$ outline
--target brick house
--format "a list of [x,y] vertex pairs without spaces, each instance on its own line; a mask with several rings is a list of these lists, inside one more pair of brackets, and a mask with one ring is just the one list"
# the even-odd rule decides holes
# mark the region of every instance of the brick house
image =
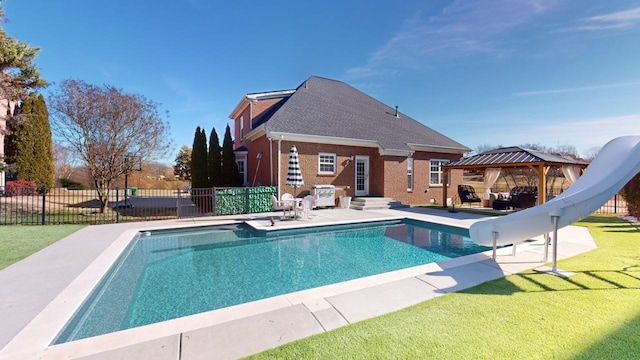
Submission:
[[[235,123],[234,147],[239,168],[246,186],[275,185],[281,193],[294,191],[285,184],[288,162],[288,154],[292,144],[297,146],[305,185],[295,191],[297,196],[308,194],[313,185],[334,185],[338,190],[336,194],[357,197],[387,197],[406,204],[422,204],[442,199],[442,165],[459,159],[471,149],[435,131],[406,115],[384,104],[343,82],[312,76],[295,89],[248,94],[244,96],[229,116]],[[462,180],[462,171],[451,172],[448,184],[450,195]]]

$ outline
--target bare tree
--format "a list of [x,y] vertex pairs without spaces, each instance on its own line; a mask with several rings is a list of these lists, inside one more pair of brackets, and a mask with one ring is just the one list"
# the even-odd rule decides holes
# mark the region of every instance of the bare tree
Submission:
[[171,146],[168,134],[168,123],[158,114],[158,104],[138,94],[130,94],[107,84],[100,87],[76,80],[65,80],[51,96],[49,101],[53,116],[52,127],[55,132],[80,158],[87,166],[100,200],[100,212],[104,212],[107,208],[109,192],[113,184],[114,180],[130,171],[125,159],[136,158],[142,162],[157,159],[163,156]]
[[68,147],[64,145],[57,142],[53,142],[53,147],[55,179],[57,181],[60,179],[69,179],[71,176],[76,165],[77,159],[72,156],[72,150]]
[[583,159],[590,163],[592,161],[593,161],[601,149],[601,147],[599,146],[594,146],[583,151]]
[[494,145],[486,143],[484,144],[477,145],[475,149],[474,150],[476,154],[478,154],[488,151],[504,147],[501,145]]

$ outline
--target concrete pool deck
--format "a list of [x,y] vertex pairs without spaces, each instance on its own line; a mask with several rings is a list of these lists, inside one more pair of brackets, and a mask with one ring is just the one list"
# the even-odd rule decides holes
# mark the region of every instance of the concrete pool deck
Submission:
[[[453,291],[458,291],[487,281],[541,266],[545,242],[540,238],[518,245],[516,256],[511,256],[511,248],[499,249],[497,261],[492,260],[488,252],[381,274],[292,293],[123,331],[53,346],[48,345],[135,234],[139,231],[176,227],[203,226],[246,221],[251,225],[265,230],[402,218],[409,218],[466,228],[482,216],[466,213],[450,213],[435,209],[408,208],[396,210],[359,211],[347,209],[313,210],[309,220],[276,220],[272,227],[270,218],[282,213],[269,213],[137,223],[88,226],[0,272],[0,359],[42,358],[47,359],[69,358],[108,359],[136,358],[141,359],[192,359],[209,358],[232,359],[256,353],[292,341],[407,307]],[[569,257],[597,248],[587,228],[570,226],[559,230],[558,259]]]

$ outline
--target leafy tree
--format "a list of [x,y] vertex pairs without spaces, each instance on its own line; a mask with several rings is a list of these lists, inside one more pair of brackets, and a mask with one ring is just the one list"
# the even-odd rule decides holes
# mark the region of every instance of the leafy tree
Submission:
[[[35,57],[40,49],[36,47],[32,47],[28,44],[6,35],[4,30],[0,25],[0,97],[3,101],[14,100],[26,100],[30,91],[46,86],[46,81],[40,78],[40,74],[34,62]],[[4,8],[2,6],[3,1],[0,0],[0,24],[5,20]]]
[[177,155],[175,160],[175,164],[173,168],[173,174],[177,176],[182,180],[191,180],[191,168],[192,148],[188,147],[187,145],[183,145]]
[[[5,136],[10,134],[10,129],[19,125],[21,120],[21,116],[14,116],[12,111],[15,105],[18,101],[27,99],[29,92],[46,86],[46,81],[42,80],[34,61],[35,57],[40,49],[36,47],[32,47],[28,44],[6,35],[4,29],[0,26],[0,98],[2,114],[0,114],[0,166],[5,159],[5,145],[4,140]],[[0,0],[0,24],[6,22],[4,10],[2,4],[4,1]],[[14,171],[10,167],[5,170]]]
[[207,151],[206,135],[204,129],[202,129],[198,126],[196,130],[192,149],[191,166],[191,176],[192,188],[204,188],[208,187]]
[[209,185],[212,187],[216,187],[223,186],[224,182],[222,170],[222,149],[220,146],[219,138],[215,129],[216,128],[212,128],[209,140],[208,165],[208,171],[210,183]]
[[64,144],[73,150],[81,160],[85,163],[97,192],[100,203],[100,213],[106,210],[109,193],[115,180],[129,171],[125,163],[124,158],[135,159],[141,163],[162,157],[171,146],[167,123],[158,113],[158,104],[139,94],[127,93],[110,85],[96,86],[77,80],[64,80],[56,91],[51,94],[49,103],[53,118],[52,127]]
[[53,186],[54,180],[54,168],[53,149],[51,132],[46,104],[42,95],[31,94],[29,98],[22,102],[19,110],[25,120],[20,125],[16,126],[11,137],[11,146],[13,154],[12,153],[8,161],[12,162],[17,173],[18,178],[29,180],[33,182],[38,186],[45,186],[49,187]]
[[222,151],[222,172],[223,176],[224,186],[234,187],[243,186],[241,181],[233,147],[233,142],[229,125],[227,125],[223,142]]

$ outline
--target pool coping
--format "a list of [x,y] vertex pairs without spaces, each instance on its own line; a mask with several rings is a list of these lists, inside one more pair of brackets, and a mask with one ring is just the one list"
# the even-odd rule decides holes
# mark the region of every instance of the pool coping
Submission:
[[[108,334],[61,344],[49,346],[62,327],[81,304],[138,231],[235,223],[245,221],[255,228],[262,228],[266,230],[290,228],[408,218],[465,228],[481,217],[468,215],[461,216],[448,214],[441,211],[417,211],[383,210],[366,212],[346,209],[336,214],[330,222],[306,222],[300,221],[280,222],[273,228],[270,223],[271,215],[260,214],[208,219],[196,222],[188,221],[175,221],[135,223],[127,226],[113,227],[115,240],[52,301],[0,351],[0,358],[50,358],[87,356],[111,351],[167,338],[175,342],[175,336],[184,334],[218,326],[230,326],[235,322],[264,314],[286,311],[308,311],[319,324],[311,333],[321,332],[359,320],[398,309],[397,305],[390,305],[380,311],[376,308],[372,313],[356,314],[343,309],[353,306],[351,298],[361,292],[373,291],[379,287],[399,286],[410,279],[418,279],[421,283],[412,283],[413,287],[424,284],[428,285],[422,298],[418,297],[418,302],[459,289],[458,279],[452,283],[429,275],[466,267],[482,265],[484,270],[494,268],[500,271],[488,271],[488,278],[469,282],[468,286],[498,277],[539,266],[543,262],[531,260],[540,257],[540,240],[518,246],[518,255],[511,257],[511,249],[501,249],[498,255],[506,259],[497,263],[490,259],[490,252],[482,253],[366,277],[274,297]],[[571,241],[564,241],[558,245],[576,244],[576,240],[580,240],[578,246],[561,253],[559,258],[594,249],[595,245],[588,232],[580,231],[579,236],[567,236]],[[562,234],[577,231],[574,226],[561,229]],[[401,299],[401,309],[415,299]],[[251,355],[235,349],[231,354]],[[277,342],[257,351],[281,344]],[[315,216],[323,216],[318,211]]]

